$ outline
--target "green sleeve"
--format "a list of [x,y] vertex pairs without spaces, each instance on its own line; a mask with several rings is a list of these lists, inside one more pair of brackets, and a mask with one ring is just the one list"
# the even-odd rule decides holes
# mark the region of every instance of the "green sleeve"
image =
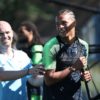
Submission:
[[43,61],[45,69],[49,70],[50,69],[55,69],[56,67],[56,62],[54,49],[57,43],[57,39],[55,38],[52,39],[45,44],[43,52]]
[[34,45],[32,48],[32,63],[35,64],[42,64],[43,63],[42,59],[43,59],[42,55],[43,57],[43,46],[41,45]]

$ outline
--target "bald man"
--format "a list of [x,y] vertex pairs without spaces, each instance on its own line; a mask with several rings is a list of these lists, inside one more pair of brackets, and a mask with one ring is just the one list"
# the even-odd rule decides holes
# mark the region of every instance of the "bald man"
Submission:
[[38,68],[38,70],[32,67],[32,64],[30,59],[25,52],[12,48],[13,36],[14,36],[13,31],[10,24],[8,22],[4,21],[0,21],[0,100],[27,100],[26,82],[29,78],[31,73],[32,74],[39,74],[39,72],[41,72]]

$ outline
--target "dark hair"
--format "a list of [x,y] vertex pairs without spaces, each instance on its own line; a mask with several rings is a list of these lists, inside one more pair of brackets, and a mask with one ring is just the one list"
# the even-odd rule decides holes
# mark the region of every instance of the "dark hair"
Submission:
[[34,44],[42,44],[39,33],[35,24],[30,21],[23,21],[20,26],[19,31],[20,33],[21,31],[21,26],[25,26],[27,30],[28,31],[32,31],[32,32],[34,36],[34,38],[32,42]]

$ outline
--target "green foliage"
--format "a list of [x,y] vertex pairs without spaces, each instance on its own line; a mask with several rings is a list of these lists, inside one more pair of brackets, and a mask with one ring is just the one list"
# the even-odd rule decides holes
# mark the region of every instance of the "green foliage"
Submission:
[[28,14],[28,17],[31,19],[36,20],[41,17],[42,18],[46,20],[48,20],[52,18],[52,15],[47,13],[48,12],[44,12],[42,8],[41,10],[38,6],[34,5],[30,5],[28,8],[28,12],[27,10]]
[[54,11],[53,7],[51,7],[47,4],[44,2],[40,0],[35,0],[37,1],[31,0],[0,0],[0,19],[3,20],[9,21],[12,25],[16,28],[19,23],[24,20],[31,20],[35,22],[37,22],[39,18],[40,19],[47,20],[51,20],[53,17],[52,12]]

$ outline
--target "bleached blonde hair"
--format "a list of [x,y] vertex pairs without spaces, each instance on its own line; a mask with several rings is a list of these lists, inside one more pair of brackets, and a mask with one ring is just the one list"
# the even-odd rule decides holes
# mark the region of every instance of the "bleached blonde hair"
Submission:
[[56,18],[61,15],[65,15],[66,14],[70,15],[70,17],[72,20],[76,20],[74,12],[68,9],[62,9],[64,10],[60,10],[58,13]]

